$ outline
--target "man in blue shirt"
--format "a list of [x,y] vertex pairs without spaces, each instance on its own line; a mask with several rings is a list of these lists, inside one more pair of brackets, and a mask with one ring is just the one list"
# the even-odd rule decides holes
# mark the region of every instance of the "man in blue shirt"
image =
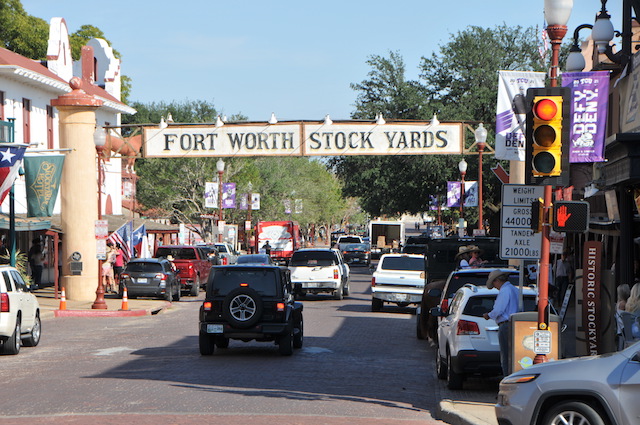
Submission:
[[499,325],[498,334],[498,338],[500,349],[500,359],[504,377],[509,375],[511,363],[510,358],[511,351],[510,344],[510,336],[511,332],[509,319],[512,314],[518,312],[518,298],[519,290],[508,281],[509,272],[498,270],[494,270],[489,275],[486,285],[488,289],[497,288],[499,292],[493,307],[492,311],[483,315],[486,320],[492,319]]

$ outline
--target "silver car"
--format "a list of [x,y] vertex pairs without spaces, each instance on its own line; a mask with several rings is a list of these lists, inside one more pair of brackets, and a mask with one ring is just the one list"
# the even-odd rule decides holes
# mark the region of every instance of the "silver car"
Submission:
[[581,357],[539,364],[517,372],[501,380],[496,408],[497,417],[499,425],[579,425],[636,425],[640,423],[640,341],[619,352],[590,357]]

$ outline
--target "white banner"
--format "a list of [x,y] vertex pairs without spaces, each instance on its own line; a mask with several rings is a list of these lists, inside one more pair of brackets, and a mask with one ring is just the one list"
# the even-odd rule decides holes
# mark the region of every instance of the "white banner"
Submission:
[[533,87],[544,87],[545,72],[507,71],[499,71],[499,80],[497,104],[495,148],[495,159],[525,161],[525,138],[526,104],[525,100],[527,89]]
[[205,192],[204,196],[205,204],[205,208],[218,208],[218,184],[214,182],[205,182]]
[[251,209],[254,210],[260,210],[260,194],[258,193],[251,193]]

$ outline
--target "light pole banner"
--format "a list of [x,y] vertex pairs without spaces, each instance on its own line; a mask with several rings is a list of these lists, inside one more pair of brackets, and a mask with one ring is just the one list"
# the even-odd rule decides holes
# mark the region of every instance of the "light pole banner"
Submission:
[[27,217],[49,217],[53,215],[54,206],[58,193],[65,156],[62,154],[52,155],[24,155],[25,175],[25,183],[27,195]]
[[251,209],[254,210],[260,210],[260,194],[258,193],[251,193]]
[[241,210],[248,210],[248,194],[244,193],[246,194],[240,194],[237,198],[238,203],[239,207],[237,207]]
[[[478,207],[478,186],[477,181],[465,181],[465,186],[463,207]],[[447,184],[448,189],[447,192],[447,204],[446,206],[451,208],[460,207],[461,187],[461,181],[448,181]]]
[[545,72],[508,71],[499,71],[499,79],[497,105],[495,147],[495,159],[525,161],[525,132],[526,110],[525,96],[528,88],[537,87],[544,87]]
[[454,208],[460,206],[461,188],[461,182],[457,181],[447,181],[447,207]]
[[218,208],[218,184],[214,182],[205,182],[205,192],[204,196],[205,200],[205,208]]
[[597,71],[595,72],[581,72],[563,73],[562,78],[562,86],[571,88],[571,123],[569,155],[569,163],[604,162],[604,153],[609,91],[609,71]]
[[236,183],[223,183],[222,203],[222,207],[226,209],[230,209],[235,208],[236,202]]

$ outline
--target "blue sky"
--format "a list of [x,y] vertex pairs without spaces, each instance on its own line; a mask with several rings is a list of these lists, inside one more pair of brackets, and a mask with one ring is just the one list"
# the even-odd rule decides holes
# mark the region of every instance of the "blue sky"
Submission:
[[[365,79],[369,70],[366,61],[370,55],[387,55],[388,50],[399,51],[405,60],[408,78],[417,80],[420,58],[438,50],[440,45],[447,43],[450,34],[463,30],[470,25],[490,27],[504,23],[543,28],[543,0],[459,0],[454,2],[416,1],[346,1],[326,0],[322,2],[249,0],[243,1],[194,0],[181,2],[169,1],[112,0],[108,2],[88,2],[84,0],[21,0],[27,13],[49,21],[53,17],[64,17],[71,33],[86,23],[99,27],[122,55],[122,72],[133,79],[132,99],[144,102],[200,99],[212,102],[224,114],[242,113],[252,120],[267,121],[273,111],[280,120],[321,119],[328,113],[334,119],[349,119],[357,94],[349,86]],[[568,38],[579,24],[592,22],[601,5],[600,0],[574,0],[574,7],[570,21]],[[622,0],[609,1],[608,8],[616,29],[621,29],[620,18]],[[589,31],[583,30],[581,37],[587,36]]]

